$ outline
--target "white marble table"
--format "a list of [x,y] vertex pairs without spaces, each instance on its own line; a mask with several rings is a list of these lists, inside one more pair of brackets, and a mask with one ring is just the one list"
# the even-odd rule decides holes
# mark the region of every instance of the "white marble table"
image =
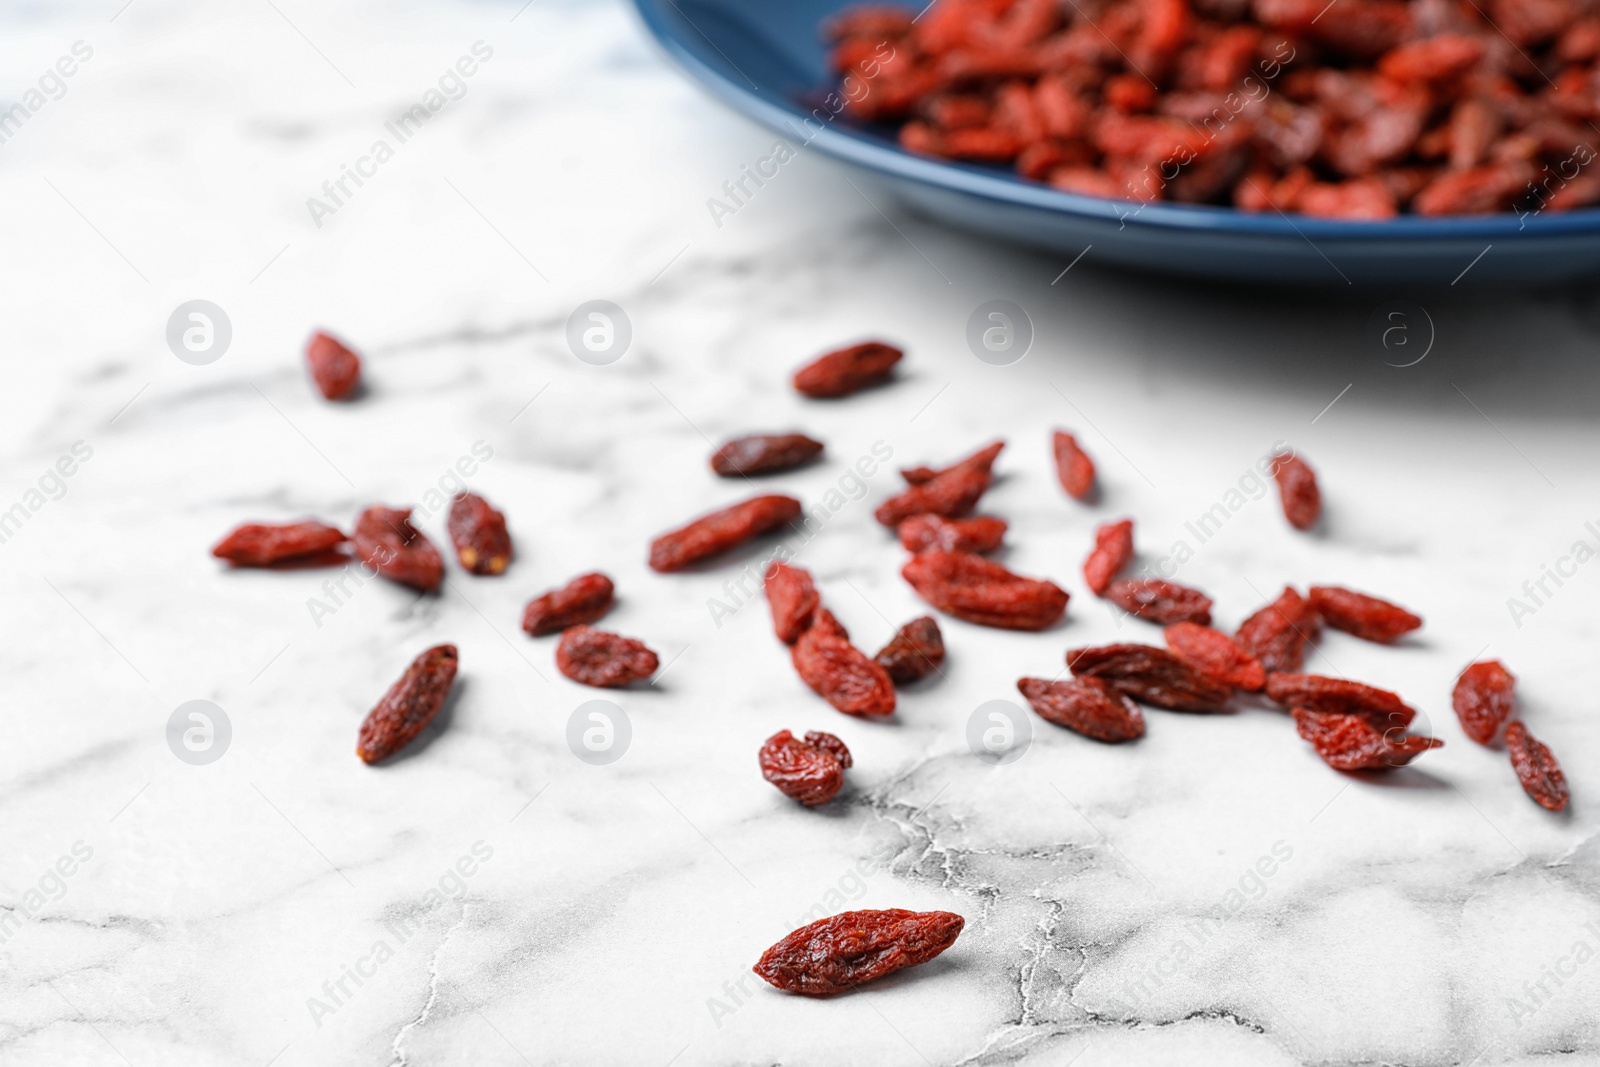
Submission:
[[[7,339],[0,635],[8,735],[0,750],[0,1063],[173,1065],[1050,1063],[1109,1064],[1600,1063],[1600,863],[1595,840],[1597,565],[1583,564],[1515,619],[1507,604],[1597,527],[1595,310],[1584,294],[1268,294],[1128,277],[980,241],[910,217],[839,167],[802,151],[733,215],[713,220],[706,203],[774,140],[713,104],[665,64],[620,2],[347,3],[107,1],[14,7],[0,17],[5,99],[25,102],[0,150]],[[1230,628],[1286,582],[1338,581],[1390,595],[1428,617],[1422,634],[1393,650],[1328,636],[1314,666],[1399,689],[1447,746],[1385,781],[1343,777],[1321,764],[1279,711],[1253,704],[1222,718],[1152,712],[1145,740],[1105,747],[1040,722],[1022,759],[991,767],[967,750],[968,716],[1027,674],[1055,674],[1065,647],[1158,635],[1106,612],[1076,573],[1094,523],[1132,514],[1150,562],[1191,540],[1180,578],[1210,591]],[[758,553],[673,578],[644,567],[650,535],[748,491],[707,472],[708,440],[790,426],[827,440],[826,462],[771,483],[813,504],[847,490],[825,528],[795,549],[859,644],[873,648],[924,607],[897,574],[903,553],[870,516],[901,464],[948,460],[998,435],[1011,441],[984,509],[1013,523],[1006,563],[1072,590],[1068,620],[1044,634],[1007,634],[948,620],[945,679],[907,692],[892,725],[839,716],[799,684],[758,600],[716,620],[708,606]],[[472,484],[510,514],[520,556],[503,579],[463,576],[428,598],[380,581],[325,590],[338,572],[226,573],[206,550],[234,522],[315,515],[346,524],[367,503],[421,504],[478,445]],[[567,718],[596,693],[567,682],[516,623],[529,595],[596,567],[619,582],[615,629],[646,638],[669,664],[655,685],[617,694],[634,732],[622,759],[592,767],[568,750]],[[804,918],[851,906],[960,911],[967,931],[937,963],[827,1003],[780,995],[749,973],[758,952]],[[1477,655],[1502,657],[1521,678],[1523,715],[1563,759],[1576,800],[1555,818],[1524,798],[1503,757],[1465,741],[1448,707],[1454,673]],[[461,690],[445,719],[404,758],[370,769],[351,753],[359,719],[415,652],[447,639],[461,647]],[[1321,471],[1329,515],[1315,537],[1288,531],[1272,498],[1245,501],[1202,546],[1187,530],[1280,438]],[[837,731],[857,754],[846,794],[824,810],[800,810],[758,778],[755,749],[783,727]],[[898,382],[842,404],[805,403],[784,384],[793,365],[830,344],[874,334],[910,351]],[[309,389],[298,352],[315,325],[337,330],[367,355],[368,396],[333,407]],[[962,339],[970,312],[994,297],[1024,306],[1038,337],[1021,363],[980,363]],[[1429,357],[1404,370],[1363,332],[1380,303],[1419,299],[1438,328]],[[568,314],[592,298],[624,307],[634,338],[620,361],[586,365],[565,344]],[[169,314],[197,297],[225,309],[233,341],[215,363],[182,363],[163,340]],[[1054,425],[1074,427],[1102,465],[1104,501],[1084,509],[1053,485],[1045,443]],[[193,699],[224,709],[232,741],[209,766],[176,759],[164,733],[173,710]],[[398,136],[388,128],[444,78],[439,106]],[[859,488],[846,471],[879,442],[893,460]]]

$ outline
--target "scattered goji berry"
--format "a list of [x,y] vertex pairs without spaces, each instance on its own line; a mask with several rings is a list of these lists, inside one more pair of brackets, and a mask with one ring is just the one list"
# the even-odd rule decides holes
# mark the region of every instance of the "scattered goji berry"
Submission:
[[1300,736],[1312,744],[1320,756],[1329,766],[1343,771],[1392,769],[1407,765],[1420,754],[1443,745],[1438,739],[1406,734],[1401,726],[1385,728],[1377,726],[1362,715],[1320,711],[1296,706],[1291,712]]
[[1118,579],[1109,583],[1102,596],[1136,617],[1162,625],[1183,622],[1209,625],[1212,600],[1200,591],[1160,579]]
[[1129,698],[1100,678],[1086,677],[1055,681],[1026,677],[1019,680],[1018,689],[1036,713],[1048,721],[1105,742],[1123,742],[1143,736],[1146,728],[1143,713]]
[[564,630],[556,650],[556,665],[564,676],[579,683],[597,687],[616,688],[649,678],[659,667],[659,657],[641,641],[578,624]]
[[1319,613],[1328,626],[1370,641],[1387,643],[1423,625],[1420,617],[1388,601],[1339,587],[1311,586],[1309,592],[1309,602],[1312,609]]
[[917,555],[904,565],[901,574],[923,599],[946,613],[977,624],[1020,630],[1043,630],[1062,616],[1070,596],[1052,582],[1020,576],[994,561],[969,553],[930,550]]
[[825,804],[837,795],[844,783],[844,770],[851,766],[851,756],[843,741],[831,734],[815,731],[808,732],[803,739],[796,738],[787,730],[782,730],[764,742],[758,757],[763,777],[786,795],[807,806]]
[[529,601],[523,614],[522,627],[530,636],[541,636],[560,632],[570,627],[599,621],[614,604],[614,585],[607,575],[596,572],[579,576],[561,588],[548,591]]
[[899,685],[912,683],[940,669],[945,657],[945,649],[940,629],[933,617],[923,616],[909,622],[899,629],[888,644],[875,655],[874,660],[885,669],[892,681]]
[[965,924],[961,915],[939,911],[920,913],[902,909],[847,911],[797,929],[766,950],[752,970],[769,983],[785,991],[814,996],[830,996],[937,957],[954,943]]
[[318,522],[308,520],[289,524],[243,524],[231,531],[212,550],[213,556],[243,567],[262,567],[290,561],[302,561],[329,553],[349,539],[337,528]]
[[1100,678],[1119,691],[1144,703],[1170,710],[1193,712],[1212,712],[1222,710],[1232,696],[1232,689],[1207,677],[1165,649],[1137,644],[1115,644],[1070,650],[1066,654],[1067,665],[1075,676]]
[[932,549],[978,553],[993,551],[1001,545],[1008,525],[1003,519],[981,516],[964,519],[947,519],[931,513],[913,516],[900,523],[897,531],[903,547],[914,553]]
[[903,469],[899,472],[908,485],[920,485],[930,481],[939,475],[958,469],[980,469],[986,472],[991,471],[993,464],[1005,447],[1004,441],[996,441],[946,468],[933,468],[925,466]]
[[512,554],[512,546],[504,514],[494,508],[482,497],[470,492],[454,497],[448,516],[447,529],[462,567],[472,573],[482,575],[499,575],[505,571]]
[[1403,702],[1395,693],[1365,684],[1344,679],[1305,674],[1269,673],[1266,682],[1266,693],[1271,700],[1287,708],[1302,708],[1317,712],[1357,716],[1366,719],[1380,732],[1409,726],[1416,714],[1415,710]]
[[358,517],[352,534],[357,557],[383,577],[425,592],[435,590],[443,581],[444,567],[440,554],[430,541],[412,526],[410,519],[411,510],[374,506],[366,509]]
[[1515,677],[1498,660],[1473,662],[1460,675],[1452,693],[1452,704],[1464,733],[1472,740],[1482,745],[1492,745],[1503,726],[1513,716]]
[[1103,596],[1116,573],[1129,563],[1134,557],[1133,522],[1129,518],[1112,523],[1102,524],[1096,530],[1094,547],[1084,563],[1083,571],[1088,589],[1099,596]]
[[1533,737],[1521,722],[1513,721],[1506,728],[1506,742],[1513,768],[1527,795],[1549,811],[1561,811],[1568,805],[1569,789],[1560,766],[1548,747]]
[[852,645],[829,611],[818,608],[811,626],[798,638],[791,651],[792,661],[802,680],[835,708],[848,714],[863,716],[885,716],[894,713],[896,700],[893,684],[885,669]]
[[894,527],[912,516],[931,513],[950,518],[963,516],[971,512],[992,481],[992,463],[1004,444],[998,442],[944,470],[934,472],[924,481],[912,483],[905,491],[883,502],[875,511],[875,518],[884,525]]
[[1298,530],[1308,530],[1315,525],[1321,513],[1321,497],[1314,471],[1297,454],[1275,455],[1270,468],[1278,485],[1283,512],[1290,524]]
[[783,495],[762,495],[701,517],[681,528],[659,536],[651,544],[649,566],[659,572],[678,571],[691,564],[727,551],[754,538],[783,526],[801,516],[801,504],[797,499]]
[[881,342],[871,341],[828,352],[799,369],[793,376],[793,387],[804,395],[814,398],[840,398],[888,380],[895,364],[904,356],[902,350]]
[[1305,645],[1320,633],[1321,618],[1293,588],[1286,587],[1278,598],[1246,619],[1237,630],[1235,638],[1240,647],[1258,660],[1267,673],[1299,671],[1303,664]]
[[809,571],[775,560],[769,567],[764,577],[764,587],[771,611],[775,633],[783,643],[792,645],[809,626],[820,604],[820,596]]
[[1088,501],[1093,495],[1096,473],[1093,461],[1081,448],[1072,434],[1057,430],[1053,436],[1053,450],[1058,479],[1069,496],[1081,501]]
[[824,450],[823,443],[801,434],[753,435],[730,440],[719,448],[711,458],[711,467],[719,476],[736,477],[785,471],[804,465],[819,456]]
[[318,331],[309,339],[305,352],[306,359],[315,384],[327,400],[343,400],[352,397],[360,382],[361,361],[356,353],[328,334]]
[[1189,622],[1180,622],[1166,627],[1164,634],[1169,650],[1175,655],[1206,676],[1224,684],[1249,691],[1259,691],[1265,686],[1266,674],[1260,662],[1241,648],[1231,637],[1208,626]]
[[360,759],[367,764],[375,763],[402,749],[419,735],[437,715],[449,694],[458,666],[458,653],[455,645],[445,644],[428,649],[416,658],[364,719],[359,730],[357,752]]

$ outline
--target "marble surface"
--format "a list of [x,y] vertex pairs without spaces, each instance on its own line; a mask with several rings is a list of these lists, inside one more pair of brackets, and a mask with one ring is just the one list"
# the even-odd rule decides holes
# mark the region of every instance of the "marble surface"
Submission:
[[[13,4],[0,18],[4,100],[40,100],[0,148],[7,343],[0,511],[19,515],[0,547],[6,743],[0,746],[0,1064],[242,1065],[407,1064],[1449,1064],[1600,1063],[1596,563],[1561,560],[1597,540],[1595,304],[1588,293],[1264,293],[1132,277],[982,242],[910,216],[843,169],[802,150],[729,217],[706,204],[774,139],[711,103],[666,64],[619,2],[187,3]],[[1264,704],[1213,717],[1154,712],[1140,743],[1106,747],[1037,721],[1023,758],[995,767],[968,751],[968,718],[1025,674],[1055,674],[1067,646],[1158,636],[1090,598],[1076,570],[1095,522],[1132,514],[1149,564],[1189,542],[1179,579],[1210,591],[1230,628],[1287,582],[1348,582],[1414,606],[1429,625],[1395,649],[1329,635],[1313,666],[1399,689],[1447,746],[1381,780],[1332,772]],[[826,525],[789,543],[863,647],[925,609],[897,574],[903,553],[870,516],[903,465],[950,459],[998,435],[1011,441],[984,509],[1013,523],[1005,562],[1073,592],[1067,620],[1043,634],[1010,634],[944,620],[950,656],[943,678],[906,692],[892,724],[851,721],[806,691],[739,582],[771,544],[686,575],[655,576],[643,564],[650,535],[750,491],[705,469],[710,443],[743,431],[795,427],[827,441],[825,462],[769,484],[830,508]],[[339,572],[227,573],[206,551],[235,522],[315,515],[346,525],[369,502],[425,505],[467,456],[472,484],[509,513],[520,554],[504,578],[463,576],[428,598],[380,581],[324,588]],[[568,717],[596,694],[556,674],[551,645],[516,628],[528,596],[595,567],[619,582],[614,628],[649,640],[667,664],[654,684],[612,695],[633,725],[628,751],[604,767],[574,758]],[[850,907],[942,908],[967,917],[959,943],[937,962],[832,1002],[784,996],[749,973],[758,952],[804,919]],[[1562,759],[1576,799],[1563,817],[1529,803],[1500,753],[1466,742],[1448,706],[1454,673],[1476,656],[1502,657],[1521,678],[1522,714]],[[414,654],[440,640],[460,646],[463,677],[447,714],[404,758],[370,769],[351,753],[359,719]],[[847,791],[825,810],[800,810],[759,779],[754,751],[778,728],[834,730],[857,755]],[[825,346],[873,334],[910,351],[896,383],[840,404],[804,402],[784,385],[791,367]],[[1295,535],[1248,475],[1275,440],[1290,441],[1322,472],[1328,519],[1315,536]],[[313,326],[335,329],[367,355],[368,393],[336,407],[311,392],[298,353]],[[973,308],[999,297],[1027,309],[1037,340],[1015,365],[980,363],[963,338]],[[631,347],[607,367],[578,361],[564,339],[568,314],[591,298],[615,301],[633,324]],[[190,366],[167,350],[168,315],[196,297],[224,308],[234,336],[222,359]],[[1055,425],[1073,427],[1101,463],[1105,498],[1091,509],[1067,501],[1052,481],[1045,442]],[[167,745],[168,718],[191,699],[223,708],[232,739],[215,763],[191,766]],[[1370,315],[1401,297],[1427,309],[1436,343],[1414,367],[1372,341]],[[404,143],[385,131],[478,45],[479,60]],[[328,212],[307,207],[347,166],[371,172]],[[1229,517],[1202,545],[1185,525],[1221,502]],[[79,41],[93,53],[58,82],[45,76]],[[870,479],[849,473],[875,447],[893,455]]]

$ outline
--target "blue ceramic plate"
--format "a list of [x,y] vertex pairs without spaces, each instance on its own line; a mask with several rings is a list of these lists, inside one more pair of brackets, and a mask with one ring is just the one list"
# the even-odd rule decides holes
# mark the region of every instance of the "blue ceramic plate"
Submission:
[[906,153],[885,130],[854,126],[844,117],[831,117],[821,97],[832,85],[818,28],[827,16],[849,5],[847,0],[633,0],[645,23],[667,52],[719,99],[783,136],[796,150],[804,145],[869,171],[877,183],[926,214],[964,228],[1077,256],[1092,244],[1094,260],[1133,268],[1226,280],[1339,286],[1353,285],[1462,286],[1540,284],[1600,271],[1600,211],[1444,218],[1409,217],[1383,222],[1349,222],[1272,214],[1251,214],[1223,208],[1158,203],[1147,205],[1072,195],[1017,177],[1006,169],[935,161]]

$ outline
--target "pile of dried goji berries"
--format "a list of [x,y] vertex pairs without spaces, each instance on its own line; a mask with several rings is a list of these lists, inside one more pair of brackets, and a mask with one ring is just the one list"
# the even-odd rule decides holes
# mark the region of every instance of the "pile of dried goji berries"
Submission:
[[1600,15],[1584,0],[1155,0],[936,0],[924,12],[874,4],[851,9],[827,23],[845,111],[865,121],[898,123],[900,143],[910,151],[950,159],[1014,165],[1019,174],[1071,192],[1143,202],[1165,200],[1353,219],[1382,219],[1406,210],[1425,215],[1563,210],[1600,201],[1600,175],[1590,168],[1600,139]]

